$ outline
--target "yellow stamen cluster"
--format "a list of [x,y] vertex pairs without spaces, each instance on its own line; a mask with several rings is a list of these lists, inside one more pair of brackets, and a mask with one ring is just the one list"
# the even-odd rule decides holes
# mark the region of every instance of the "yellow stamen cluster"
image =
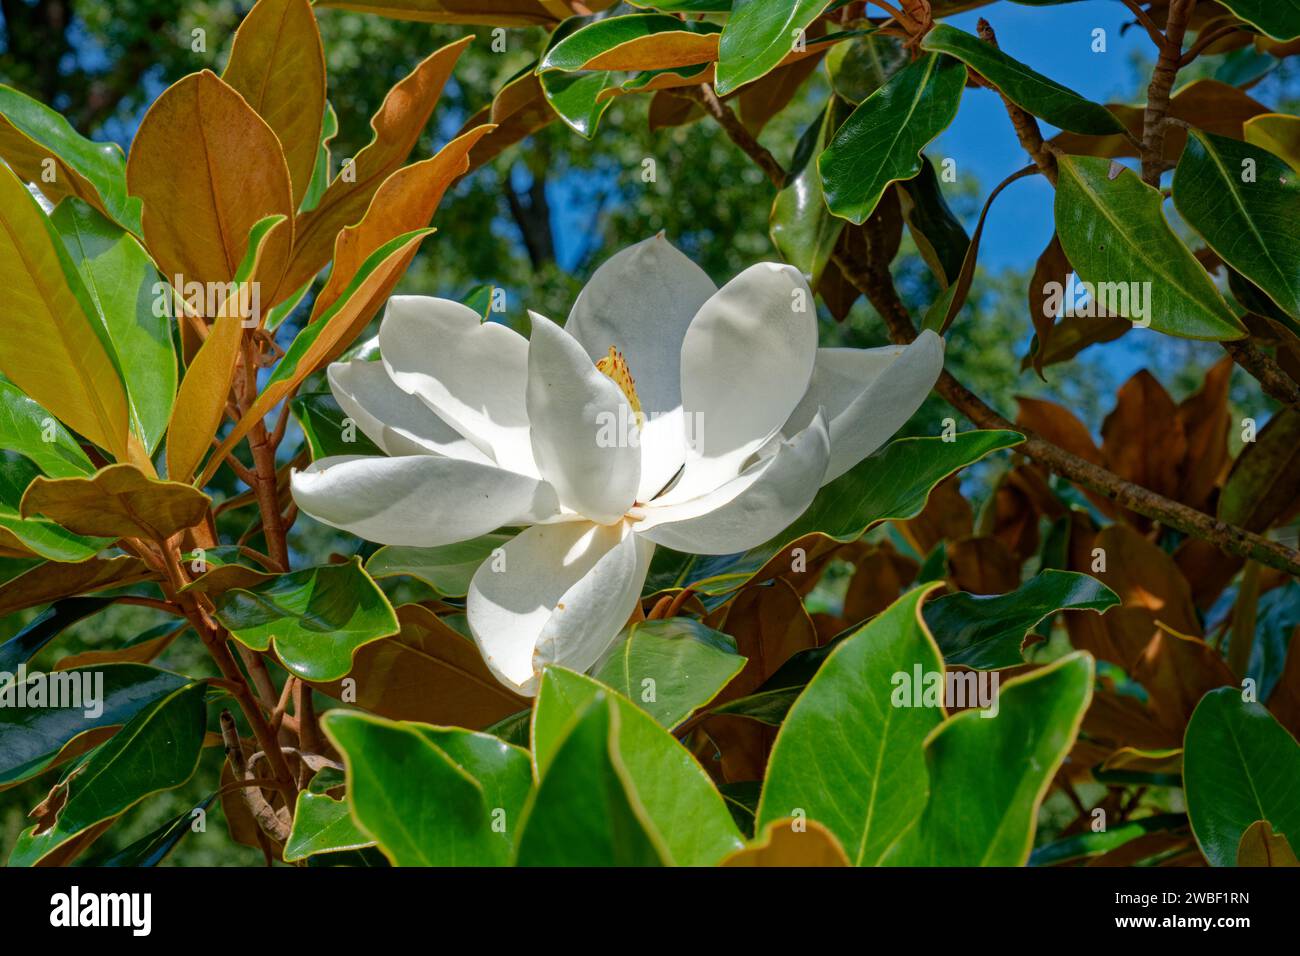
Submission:
[[596,362],[596,368],[618,385],[626,398],[639,426],[644,426],[644,416],[635,387],[635,383],[625,358],[619,350],[611,345],[607,356]]

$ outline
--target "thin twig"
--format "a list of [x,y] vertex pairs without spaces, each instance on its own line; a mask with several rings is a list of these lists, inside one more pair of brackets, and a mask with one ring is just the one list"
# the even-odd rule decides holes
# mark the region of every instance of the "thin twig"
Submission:
[[1159,185],[1161,170],[1159,164],[1163,162],[1166,125],[1164,121],[1170,108],[1171,91],[1180,68],[1182,46],[1194,0],[1170,0],[1164,39],[1159,45],[1159,54],[1148,89],[1147,104],[1144,115],[1141,160],[1143,181],[1154,187]]

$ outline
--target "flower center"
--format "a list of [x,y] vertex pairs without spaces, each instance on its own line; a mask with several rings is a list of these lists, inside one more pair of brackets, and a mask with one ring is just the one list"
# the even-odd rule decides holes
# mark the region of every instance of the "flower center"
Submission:
[[644,425],[644,415],[635,387],[635,383],[625,358],[619,350],[611,346],[607,355],[596,362],[596,369],[612,380],[620,389],[626,398],[639,427]]

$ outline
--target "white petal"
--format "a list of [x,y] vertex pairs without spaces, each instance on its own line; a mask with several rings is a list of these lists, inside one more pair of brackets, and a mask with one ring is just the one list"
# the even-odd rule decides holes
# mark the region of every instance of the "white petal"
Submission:
[[618,521],[634,502],[640,478],[640,449],[635,442],[636,420],[619,386],[596,368],[580,344],[556,324],[536,313],[530,313],[534,325],[529,345],[526,397],[533,454],[542,475],[556,490],[562,504],[603,525]]
[[703,305],[692,323],[682,344],[682,389],[687,431],[691,439],[686,470],[679,485],[679,495],[697,495],[738,474],[744,462],[781,428],[807,390],[817,351],[816,313],[812,295],[802,275],[792,266],[761,262],[739,274]]
[[582,672],[591,667],[615,638],[638,602],[654,546],[632,534],[626,522],[607,527],[578,522],[528,528],[505,545],[501,563],[489,559],[474,574],[466,600],[469,627],[490,669],[506,685],[525,695],[533,695],[542,666],[552,663]]
[[531,453],[525,398],[527,370],[527,340],[503,324],[483,321],[475,311],[452,300],[415,296],[395,296],[390,299],[378,334],[384,363],[396,385],[424,400],[438,415],[503,468],[525,474],[537,475]]
[[389,455],[396,456],[432,453],[487,464],[493,464],[491,459],[439,417],[425,402],[398,387],[389,376],[383,362],[362,360],[331,364],[326,371],[332,393],[347,416],[357,423],[364,434]]
[[818,491],[830,454],[830,443],[825,417],[819,412],[806,429],[780,446],[774,454],[750,466],[744,473],[699,498],[671,505],[651,505],[639,510],[646,518],[634,526],[639,535],[676,550],[699,554],[727,554],[744,551],[768,540],[788,526],[806,510]]
[[623,352],[634,377],[644,412],[666,412],[680,406],[681,345],[692,318],[717,289],[704,271],[660,235],[625,248],[600,265],[579,295],[564,327],[581,343],[593,361],[604,357],[611,346]]
[[431,547],[467,540],[507,525],[528,524],[555,516],[560,508],[553,488],[538,479],[473,462],[424,454],[404,457],[340,456],[321,459],[291,477],[292,494],[301,510],[324,523],[383,544]]
[[619,251],[597,268],[575,302],[564,328],[580,342],[593,362],[605,356],[611,346],[621,351],[627,360],[647,422],[641,433],[642,477],[636,498],[646,501],[664,487],[679,470],[686,457],[686,440],[681,407],[681,350],[686,331],[699,308],[718,290],[706,273],[660,234]]
[[[830,426],[831,458],[823,482],[831,482],[886,443],[908,420],[922,404],[942,371],[944,355],[944,340],[931,330],[925,330],[891,362],[864,383],[859,393],[832,418]],[[832,406],[841,404],[843,395],[841,390],[840,397],[832,400]]]

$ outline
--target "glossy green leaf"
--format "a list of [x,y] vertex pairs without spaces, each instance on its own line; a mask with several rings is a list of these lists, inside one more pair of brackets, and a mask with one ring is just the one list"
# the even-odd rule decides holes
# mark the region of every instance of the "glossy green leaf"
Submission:
[[1239,338],[1245,331],[1193,254],[1174,233],[1165,218],[1159,191],[1147,185],[1130,169],[1096,157],[1061,156],[1058,161],[1059,177],[1055,201],[1056,226],[1062,247],[1079,276],[1098,290],[1097,302],[1113,314],[1137,321],[1148,321],[1152,329],[1183,338],[1218,340]]
[[291,401],[290,406],[293,414],[302,429],[314,460],[337,455],[354,455],[379,456],[385,454],[366,435],[357,428],[355,422],[345,425],[346,416],[330,392],[314,392],[296,395]]
[[[137,235],[141,232],[140,218],[141,200],[127,196],[124,154],[115,143],[94,142],[80,135],[60,113],[8,86],[0,85],[0,155],[15,169],[27,174],[25,158],[55,157],[56,179],[52,202],[69,192],[95,204],[120,224]],[[27,179],[42,182],[40,164]]]
[[926,866],[1023,866],[1032,848],[1038,810],[1055,774],[1072,747],[1092,695],[1094,664],[1086,653],[1073,653],[1029,674],[999,685],[995,717],[984,710],[966,710],[946,721],[926,743],[925,754],[931,793],[918,822],[886,855],[885,865]]
[[1241,19],[1257,27],[1262,31],[1277,40],[1289,40],[1300,37],[1300,2],[1296,0],[1221,0],[1221,4]]
[[1183,814],[1155,814],[1154,815],[1124,822],[1102,831],[1088,831],[1063,838],[1034,850],[1030,855],[1029,866],[1047,866],[1088,857],[1094,857],[1118,848],[1148,833],[1181,829],[1187,827],[1187,817]]
[[941,650],[946,663],[980,669],[994,669],[1018,666],[1024,663],[1021,647],[1026,637],[1042,620],[1064,610],[1088,610],[1100,612],[1119,603],[1119,598],[1113,591],[1088,574],[1049,569],[1041,572],[1008,594],[978,595],[962,592],[946,595],[928,603],[924,610],[925,621]]
[[814,289],[834,251],[845,224],[843,220],[830,214],[825,203],[820,173],[815,162],[847,115],[848,107],[843,101],[833,97],[817,122],[810,125],[797,144],[785,186],[777,193],[769,218],[771,238],[782,258],[801,271]]
[[854,865],[874,865],[921,813],[928,789],[923,744],[945,715],[941,707],[894,706],[895,674],[942,673],[943,661],[920,616],[920,604],[928,588],[919,588],[907,594],[846,640],[828,657],[789,712],[774,744],[756,820],[756,830],[801,811],[832,830]]
[[[47,693],[43,703],[8,707],[8,691],[4,697],[7,706],[0,707],[0,786],[7,786],[31,777],[56,763],[62,750],[78,736],[95,730],[124,724],[142,709],[164,698],[188,684],[188,679],[169,672],[138,664],[106,664],[61,672],[84,688],[87,678],[100,702],[97,706],[82,709],[49,706]],[[14,701],[28,697],[35,684],[30,682],[20,698],[19,687],[13,687]],[[48,681],[41,685],[48,690]]]
[[348,793],[354,819],[374,839],[391,862],[399,866],[505,865],[509,860],[531,783],[530,764],[525,752],[488,735],[463,730],[387,720],[358,713],[335,710],[324,717],[323,728],[344,756]]
[[0,673],[14,674],[20,664],[27,662],[47,644],[68,627],[113,603],[113,598],[87,597],[74,597],[56,602],[38,615],[18,633],[0,646]]
[[1243,701],[1241,689],[1226,687],[1207,693],[1196,707],[1186,729],[1183,767],[1188,812],[1197,842],[1212,866],[1235,866],[1242,835],[1257,820],[1268,820],[1274,832],[1285,837],[1292,846],[1300,844],[1300,745],[1261,704]]
[[888,81],[890,77],[909,62],[909,56],[898,39],[876,33],[867,33],[834,45],[826,55],[826,68],[835,94],[854,105],[859,104]]
[[1012,431],[978,430],[956,434],[951,442],[938,437],[896,439],[820,490],[807,510],[794,524],[765,544],[738,555],[720,556],[687,555],[657,547],[647,584],[647,593],[689,586],[706,595],[723,594],[741,587],[793,542],[806,535],[819,534],[842,543],[856,540],[875,524],[885,520],[901,520],[913,517],[922,510],[932,488],[947,476],[997,450],[1009,448],[1023,441],[1023,436]]
[[397,633],[399,626],[393,609],[387,598],[362,568],[358,558],[343,564],[326,565],[284,574],[249,589],[236,588],[223,593],[216,599],[216,616],[235,638],[253,650],[266,651],[273,643],[278,657],[290,671],[308,681],[339,680],[349,672],[356,649],[366,644]]
[[167,428],[177,387],[177,369],[165,288],[148,253],[134,237],[83,201],[71,196],[60,202],[50,217],[85,284],[86,290],[113,342],[126,388],[133,428],[151,454]]
[[70,432],[48,412],[9,381],[0,376],[0,447],[25,456],[50,477],[68,477],[88,474],[94,471],[94,467]]
[[666,620],[643,621],[633,625],[595,668],[595,677],[644,709],[662,726],[671,729],[712,700],[745,665],[747,659],[738,654],[733,639],[690,618],[677,617]]
[[[740,835],[716,788],[691,754],[645,711],[604,685],[588,677],[558,668],[545,669],[535,705],[532,736],[534,761],[541,784],[537,798],[540,806],[548,780],[567,771],[558,761],[574,722],[587,706],[604,694],[609,694],[611,760],[617,765],[637,806],[643,809],[649,824],[665,852],[665,860],[680,865],[711,865],[742,845]],[[529,828],[533,825],[531,816],[520,849],[520,861],[524,861]]]
[[938,177],[929,158],[923,154],[920,174],[899,184],[902,214],[919,252],[943,288],[952,285],[959,276],[970,245],[971,239],[945,199]]
[[285,862],[295,862],[316,854],[358,849],[374,845],[375,841],[357,825],[351,816],[348,803],[344,800],[336,800],[328,796],[303,790],[299,792],[295,808],[292,829],[284,848]]
[[1000,92],[1019,107],[1061,129],[1088,135],[1109,135],[1123,132],[1124,127],[1110,111],[1031,69],[991,44],[942,22],[927,34],[921,44],[923,49],[948,54],[962,61],[996,86]]
[[318,205],[332,177],[332,160],[330,143],[338,133],[338,117],[328,99],[325,104],[317,153],[311,176],[299,209],[300,214],[311,211]]
[[894,75],[887,83],[860,104],[841,127],[818,161],[828,205],[833,213],[860,225],[872,214],[889,183],[914,178],[922,169],[921,151],[939,135],[955,118],[968,73],[959,61],[934,53],[925,55]]
[[105,867],[154,867],[161,863],[187,834],[192,832],[197,812],[205,812],[217,795],[213,793],[191,809],[185,811],[172,818],[150,833],[108,857],[87,865]]
[[526,810],[516,861],[518,866],[590,866],[649,867],[667,865],[670,853],[635,794],[635,788],[617,750],[621,721],[629,712],[615,706],[613,691],[599,691],[585,702],[585,707],[567,715],[567,732],[554,742],[550,764]]
[[25,830],[18,838],[9,858],[9,866],[30,866],[88,828],[119,815],[152,794],[184,784],[191,776],[197,766],[204,739],[206,718],[205,682],[189,683],[140,709],[121,730],[76,766],[59,784],[66,800],[52,825],[38,833],[39,823]]
[[564,37],[544,53],[537,69],[539,73],[550,71],[663,69],[700,63],[713,59],[717,48],[717,26],[706,21],[687,21],[659,14],[631,14],[592,21]]
[[715,86],[719,95],[725,95],[763,76],[775,68],[788,56],[803,33],[831,5],[831,0],[736,0],[721,37]]
[[575,75],[556,71],[541,74],[539,81],[547,101],[564,122],[573,130],[588,139],[594,137],[600,118],[613,102],[613,97],[600,97],[601,93],[611,84],[612,74],[606,70]]
[[1171,192],[1178,212],[1222,259],[1266,293],[1282,310],[1300,319],[1300,235],[1297,230],[1300,214],[1300,174],[1272,153],[1247,143],[1192,129],[1177,167]]
[[474,539],[450,545],[430,548],[399,546],[382,546],[366,561],[366,570],[374,579],[405,575],[427,584],[444,597],[462,597],[467,594],[470,580],[479,567],[511,539],[512,535],[494,532]]

